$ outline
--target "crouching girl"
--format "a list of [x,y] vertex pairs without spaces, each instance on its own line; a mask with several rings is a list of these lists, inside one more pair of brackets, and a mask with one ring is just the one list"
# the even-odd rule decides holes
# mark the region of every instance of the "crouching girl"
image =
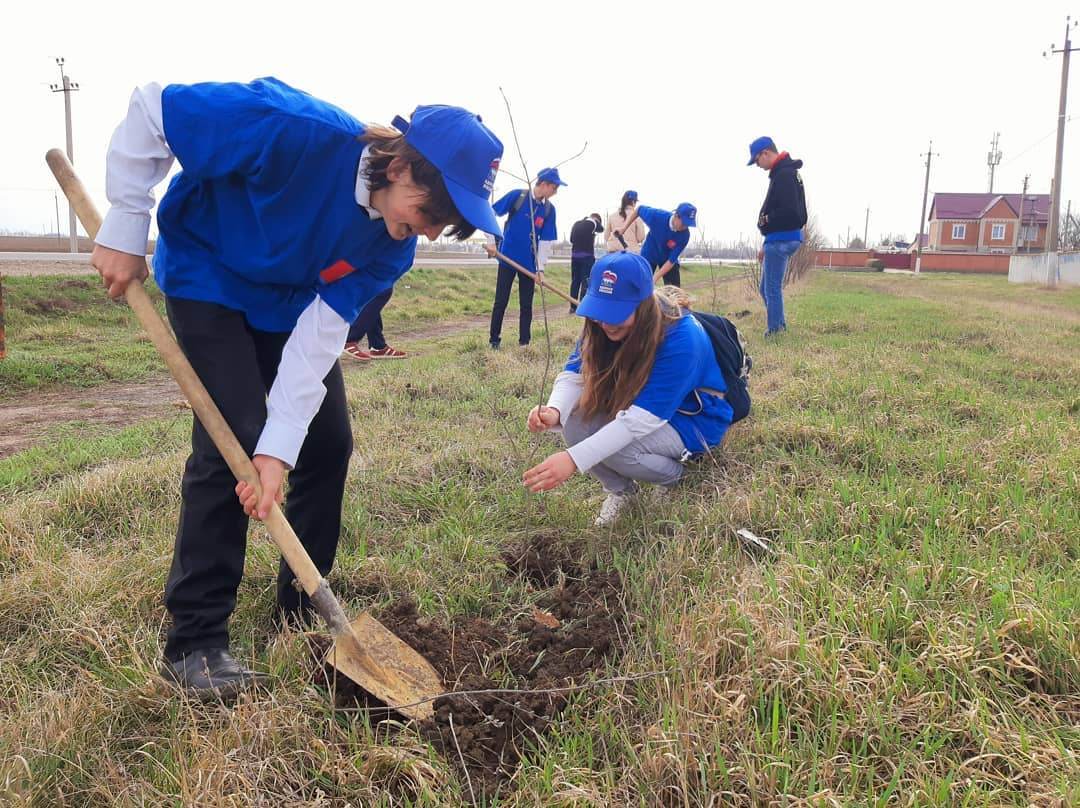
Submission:
[[556,379],[547,406],[534,407],[526,422],[531,432],[561,429],[569,447],[523,473],[523,484],[534,492],[554,489],[580,470],[598,479],[607,495],[595,524],[602,526],[611,524],[632,500],[640,482],[671,488],[683,477],[685,461],[719,444],[731,422],[732,410],[724,399],[725,383],[708,336],[695,319],[654,289],[652,273],[647,261],[634,253],[612,253],[598,260],[592,270],[588,291],[576,311],[585,321],[582,335],[562,372]]

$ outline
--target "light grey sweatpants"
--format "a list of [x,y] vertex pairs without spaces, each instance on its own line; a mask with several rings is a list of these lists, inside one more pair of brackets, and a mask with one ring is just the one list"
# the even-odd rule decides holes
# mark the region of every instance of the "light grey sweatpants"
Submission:
[[[622,493],[632,489],[635,481],[651,483],[667,486],[675,484],[685,471],[681,459],[686,449],[679,434],[668,422],[644,438],[635,440],[622,449],[589,469],[588,473],[596,477],[608,493]],[[576,407],[563,425],[563,433],[568,446],[573,446],[594,434],[613,419],[602,416],[587,421],[581,418]]]

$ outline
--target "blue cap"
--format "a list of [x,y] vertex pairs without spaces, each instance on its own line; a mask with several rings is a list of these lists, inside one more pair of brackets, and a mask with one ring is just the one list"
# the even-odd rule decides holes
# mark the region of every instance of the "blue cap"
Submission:
[[771,138],[766,136],[762,136],[754,140],[749,146],[750,158],[747,165],[753,165],[761,152],[766,149],[776,150],[776,146]]
[[675,211],[685,226],[692,227],[696,226],[696,218],[697,210],[695,206],[688,202],[684,202],[679,204]]
[[577,315],[612,325],[622,324],[634,312],[640,303],[653,294],[654,285],[652,271],[646,260],[637,254],[629,252],[608,253],[598,260],[592,268],[588,290],[576,310]]
[[477,228],[494,236],[502,233],[489,200],[503,152],[503,144],[482,122],[480,116],[459,107],[442,105],[417,106],[408,122],[399,116],[394,118],[393,125],[403,133],[407,142],[439,170],[453,202],[464,219]]
[[638,193],[633,190],[629,190],[625,192],[625,197],[630,201],[636,202],[638,199]]
[[565,186],[567,184],[561,180],[557,168],[544,168],[537,174],[537,182],[551,182],[558,186]]

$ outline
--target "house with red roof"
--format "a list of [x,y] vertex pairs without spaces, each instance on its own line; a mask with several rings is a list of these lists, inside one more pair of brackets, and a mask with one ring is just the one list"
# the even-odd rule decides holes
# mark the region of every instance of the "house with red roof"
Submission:
[[1021,212],[1021,194],[965,193],[935,193],[931,208],[927,248],[932,251],[997,253],[1040,252],[1045,250],[1050,201],[1048,194],[1024,194]]

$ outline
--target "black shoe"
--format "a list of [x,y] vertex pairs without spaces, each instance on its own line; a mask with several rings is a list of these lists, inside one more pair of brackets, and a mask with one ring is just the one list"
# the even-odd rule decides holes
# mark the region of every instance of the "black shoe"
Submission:
[[187,695],[204,700],[224,700],[233,698],[243,690],[249,689],[266,679],[264,675],[256,673],[241,666],[226,649],[200,649],[188,653],[175,662],[163,661],[159,674],[168,682],[175,685]]
[[491,351],[492,350],[499,350],[500,348],[500,343],[496,342],[491,342],[489,343]]

